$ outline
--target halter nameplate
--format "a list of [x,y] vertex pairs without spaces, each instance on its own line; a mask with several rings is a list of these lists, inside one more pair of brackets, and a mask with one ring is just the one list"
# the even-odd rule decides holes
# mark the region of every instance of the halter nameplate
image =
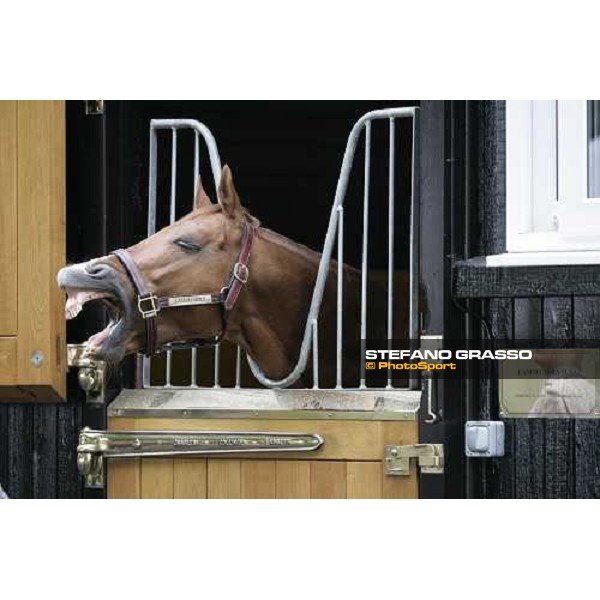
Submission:
[[221,303],[223,299],[221,294],[201,294],[199,295],[193,295],[177,297],[169,297],[165,299],[165,307],[171,307],[188,306],[201,305],[216,304]]

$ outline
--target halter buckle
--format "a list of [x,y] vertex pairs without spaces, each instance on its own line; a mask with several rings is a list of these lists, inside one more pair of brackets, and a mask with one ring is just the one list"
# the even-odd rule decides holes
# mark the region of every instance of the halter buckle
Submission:
[[[138,296],[138,309],[143,319],[146,319],[156,317],[159,309],[157,305],[157,297],[153,295],[142,297]],[[149,303],[149,306],[145,306],[144,303]]]
[[246,284],[249,278],[249,270],[246,264],[238,262],[236,262],[234,266],[233,273],[234,278],[238,280],[241,284]]

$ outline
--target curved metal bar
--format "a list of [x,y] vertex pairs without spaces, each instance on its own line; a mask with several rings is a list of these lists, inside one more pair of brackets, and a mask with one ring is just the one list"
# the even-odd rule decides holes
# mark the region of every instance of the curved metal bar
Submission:
[[218,190],[222,169],[220,157],[215,139],[212,133],[205,124],[193,119],[151,119],[151,130],[166,129],[181,129],[188,128],[193,130],[203,137],[205,143],[208,151],[215,187]]
[[[305,371],[311,346],[313,320],[318,318],[323,297],[325,285],[329,270],[338,224],[338,208],[342,206],[346,195],[356,149],[362,132],[367,122],[380,119],[401,118],[414,118],[418,112],[418,107],[384,109],[369,112],[364,115],[356,122],[349,135],[343,159],[327,231],[325,238],[323,250],[309,312],[307,316],[304,334],[297,363],[286,377],[279,379],[272,379],[268,377],[251,357],[247,356],[248,362],[254,375],[259,382],[267,387],[288,387],[297,381]],[[413,157],[417,162],[419,157]]]

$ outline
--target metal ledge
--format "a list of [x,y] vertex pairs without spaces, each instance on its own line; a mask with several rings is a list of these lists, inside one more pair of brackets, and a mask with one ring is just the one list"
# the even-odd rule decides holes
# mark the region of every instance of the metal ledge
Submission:
[[453,294],[458,298],[541,297],[545,296],[586,295],[600,295],[600,265],[570,265],[504,266],[488,266],[485,256],[457,262],[453,268]]
[[108,408],[108,417],[163,418],[234,419],[240,418],[288,420],[292,419],[367,420],[400,420],[413,421],[417,419],[421,396],[421,391],[368,389],[364,390],[262,389],[200,388],[196,389],[155,389],[123,390]]

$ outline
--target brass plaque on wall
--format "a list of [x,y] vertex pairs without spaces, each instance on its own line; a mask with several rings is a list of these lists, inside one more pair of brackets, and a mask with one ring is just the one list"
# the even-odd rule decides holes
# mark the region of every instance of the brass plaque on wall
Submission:
[[515,362],[507,361],[500,365],[499,377],[500,414],[505,417],[536,417],[540,418],[575,417],[593,418],[600,416],[600,349],[544,349],[533,351],[532,359]]

